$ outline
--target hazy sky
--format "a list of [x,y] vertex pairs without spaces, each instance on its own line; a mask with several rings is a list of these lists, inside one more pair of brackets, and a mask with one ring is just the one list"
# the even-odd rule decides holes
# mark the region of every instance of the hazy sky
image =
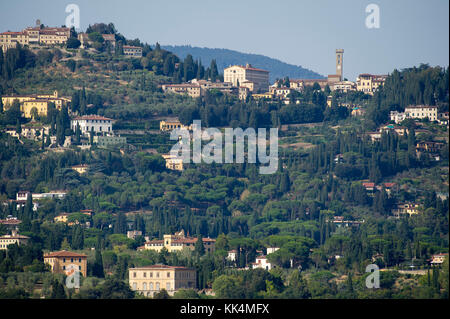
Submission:
[[[66,5],[73,3],[79,5],[81,29],[85,30],[88,25],[97,22],[113,23],[126,38],[139,38],[142,42],[178,45],[189,44],[193,46],[234,49],[243,52],[261,54],[310,69],[325,75],[335,73],[335,48],[344,48],[344,76],[353,81],[359,73],[387,74],[393,70],[425,63],[432,65],[449,66],[449,0],[388,0],[369,1],[359,0],[283,0],[276,1],[256,0],[150,0],[146,1],[88,0],[46,0],[32,1],[16,0],[12,1],[0,0],[0,31],[18,31],[34,24],[36,19],[49,26],[59,26],[66,23]],[[364,10],[372,2],[380,7],[380,29],[366,29],[365,21],[368,14]]]

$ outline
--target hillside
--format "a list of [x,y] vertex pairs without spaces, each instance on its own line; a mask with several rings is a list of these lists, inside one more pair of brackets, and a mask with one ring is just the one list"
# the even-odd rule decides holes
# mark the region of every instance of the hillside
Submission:
[[224,68],[230,65],[250,63],[255,67],[263,68],[270,71],[270,82],[274,82],[278,78],[282,78],[286,76],[293,78],[323,78],[323,76],[315,72],[305,68],[283,62],[279,60],[262,55],[245,53],[227,49],[193,47],[191,46],[162,46],[162,48],[172,52],[182,59],[184,59],[189,53],[196,59],[201,59],[202,65],[209,65],[212,59],[216,59],[217,65],[219,70],[222,74]]

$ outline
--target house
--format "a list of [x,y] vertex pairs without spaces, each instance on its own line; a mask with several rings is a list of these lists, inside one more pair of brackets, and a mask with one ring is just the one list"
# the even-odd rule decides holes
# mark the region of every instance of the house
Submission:
[[237,250],[235,249],[233,250],[228,251],[227,259],[233,262],[235,262],[237,259]]
[[362,185],[366,190],[368,192],[374,192],[375,188],[375,183],[371,182],[363,182]]
[[270,89],[270,92],[274,94],[275,97],[279,97],[285,99],[283,98],[287,98],[290,93],[294,90],[288,87],[275,87]]
[[59,216],[54,217],[54,222],[57,223],[55,222],[67,223],[68,221],[68,216],[71,214],[67,213],[62,213],[58,215]]
[[440,265],[446,260],[444,259],[448,257],[448,253],[439,253],[441,254],[436,254],[432,256],[430,264],[431,263],[433,265]]
[[393,215],[397,218],[400,218],[400,215],[403,215],[408,214],[409,216],[416,215],[419,213],[419,204],[413,203],[401,203],[403,204],[398,204],[396,208],[392,209],[392,211]]
[[267,252],[267,256],[268,255],[275,252],[276,251],[280,249],[279,247],[268,247],[266,251]]
[[142,231],[134,230],[130,231],[127,231],[127,238],[136,239],[138,236],[142,236]]
[[203,95],[203,90],[199,84],[197,83],[183,83],[181,84],[165,84],[161,85],[162,90],[166,93],[169,92],[177,94],[186,94],[191,97],[193,98],[197,98]]
[[53,103],[56,109],[61,110],[64,105],[68,105],[71,101],[71,99],[67,97],[59,96],[58,90],[54,90],[53,94],[44,94],[12,95],[2,95],[2,101],[5,110],[9,109],[13,105],[14,101],[19,102],[20,110],[24,117],[28,118],[32,118],[35,113],[40,116],[46,116],[49,108],[49,104]]
[[373,95],[374,93],[378,88],[379,87],[383,85],[387,77],[387,75],[378,75],[368,74],[364,73],[366,74],[361,74],[357,77],[356,86],[357,91],[360,91],[365,93],[366,94]]
[[351,81],[336,81],[338,82],[334,82],[330,87],[331,90],[334,91],[344,92],[346,93],[350,91],[356,91],[356,83]]
[[82,135],[86,135],[90,133],[90,132],[106,134],[109,133],[113,133],[112,126],[114,120],[112,119],[97,115],[86,115],[82,116],[78,116],[71,120],[71,128],[75,133],[78,125],[80,129]]
[[166,163],[166,168],[172,170],[183,171],[184,167],[182,158],[178,157],[179,156],[174,156],[170,154],[163,154],[162,156],[164,159]]
[[246,66],[238,65],[230,66],[224,69],[224,82],[231,83],[236,87],[242,86],[246,81],[252,82],[251,90],[248,84],[243,86],[245,86],[249,87],[250,91],[256,93],[265,92],[269,87],[269,71],[253,67],[249,64],[244,65]]
[[364,110],[357,106],[355,107],[353,107],[351,113],[352,116],[362,116],[365,112]]
[[81,164],[79,165],[75,165],[71,167],[72,169],[76,171],[80,174],[85,174],[87,171],[89,167],[89,165],[85,164]]
[[73,266],[77,267],[80,273],[85,277],[87,276],[87,256],[83,254],[63,250],[61,251],[44,254],[44,263],[49,264],[52,273],[62,273],[67,274],[72,268],[68,266]]
[[183,125],[179,120],[163,120],[161,121],[160,122],[160,131],[164,131],[163,132],[167,131],[171,131],[174,129],[182,129],[191,130],[192,126],[191,125],[187,126]]
[[[179,251],[184,249],[188,249],[192,251],[195,249],[195,245],[198,239],[198,238],[186,237],[183,230],[173,235],[169,234],[164,235],[162,240],[154,240],[146,242],[143,249],[154,250],[158,252],[164,247],[170,252]],[[215,244],[215,239],[207,238],[202,238],[203,243],[205,250],[205,252],[210,253],[214,252]]]
[[21,245],[25,245],[29,242],[29,237],[27,236],[22,235],[18,234],[17,230],[12,228],[10,236],[9,234],[1,236],[0,237],[0,250],[7,250],[8,245],[16,244],[20,246]]
[[143,50],[141,47],[125,45],[123,47],[123,52],[125,56],[134,57],[142,57]]
[[147,266],[132,268],[129,269],[129,278],[128,278],[131,290],[135,291],[149,297],[153,297],[154,294],[159,292],[161,289],[165,289],[171,297],[180,289],[196,289],[196,270],[194,269],[180,266],[156,265],[150,265],[152,266]]
[[252,264],[252,269],[254,269],[261,268],[267,270],[271,270],[273,267],[271,263],[267,260],[267,256],[262,255],[257,257],[255,262],[253,263]]
[[438,119],[438,114],[437,110],[438,110],[437,106],[421,105],[410,105],[405,108],[405,113],[407,118],[420,119],[428,118],[431,121],[437,121]]

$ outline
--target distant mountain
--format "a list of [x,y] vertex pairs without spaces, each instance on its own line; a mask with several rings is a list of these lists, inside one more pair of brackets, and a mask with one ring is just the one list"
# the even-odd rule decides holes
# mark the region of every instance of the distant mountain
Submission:
[[315,72],[305,68],[283,62],[279,60],[262,55],[256,54],[249,54],[227,49],[217,49],[187,46],[160,46],[164,49],[172,52],[182,59],[184,59],[189,53],[196,59],[200,59],[202,63],[205,67],[209,66],[212,59],[216,59],[217,66],[220,72],[223,73],[223,69],[231,65],[244,65],[248,63],[255,67],[264,69],[269,71],[270,83],[272,83],[278,78],[283,78],[287,76],[290,78],[324,78],[323,76]]

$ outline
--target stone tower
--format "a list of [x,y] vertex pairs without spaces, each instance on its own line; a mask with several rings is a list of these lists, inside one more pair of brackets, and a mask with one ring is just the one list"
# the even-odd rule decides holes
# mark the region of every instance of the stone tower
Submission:
[[336,49],[336,74],[339,75],[341,82],[343,79],[343,57],[344,49]]

